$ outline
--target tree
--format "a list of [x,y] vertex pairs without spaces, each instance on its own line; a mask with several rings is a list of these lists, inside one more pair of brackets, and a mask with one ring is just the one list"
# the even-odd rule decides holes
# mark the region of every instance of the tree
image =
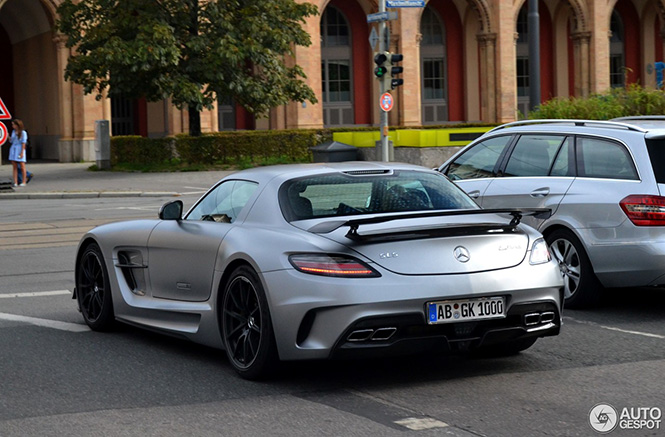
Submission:
[[318,13],[316,6],[309,3],[297,3],[293,0],[65,0],[58,8],[57,30],[67,37],[67,47],[75,49],[69,59],[65,72],[65,79],[82,85],[86,94],[96,93],[98,101],[106,90],[110,96],[123,95],[132,98],[145,97],[149,102],[170,98],[178,108],[189,108],[190,135],[200,135],[200,110],[210,109],[217,97],[226,98],[230,97],[257,116],[266,115],[269,109],[292,101],[317,103],[316,95],[302,80],[306,77],[300,65],[287,65],[286,59],[293,56],[295,46],[310,46],[310,35],[301,28],[305,18]]

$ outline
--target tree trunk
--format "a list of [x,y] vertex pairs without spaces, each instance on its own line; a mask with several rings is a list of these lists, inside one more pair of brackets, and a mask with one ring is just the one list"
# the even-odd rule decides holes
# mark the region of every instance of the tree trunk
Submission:
[[[189,128],[190,136],[197,137],[201,136],[200,112],[196,108],[196,107],[190,104],[188,108],[189,116]],[[193,38],[197,36],[199,31],[198,21],[199,9],[199,0],[188,0],[189,4],[190,17],[189,32]]]
[[190,136],[196,137],[201,136],[201,125],[200,112],[194,107],[190,106],[188,109],[189,119],[189,132]]

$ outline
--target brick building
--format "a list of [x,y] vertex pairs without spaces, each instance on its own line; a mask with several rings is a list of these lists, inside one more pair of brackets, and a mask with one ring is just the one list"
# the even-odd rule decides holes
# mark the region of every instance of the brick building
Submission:
[[[519,112],[526,113],[529,106],[529,77],[527,0],[429,0],[424,8],[400,8],[398,21],[390,21],[390,51],[404,54],[404,85],[394,91],[396,106],[390,114],[390,125],[414,126],[464,121],[505,122],[515,120]],[[24,119],[33,144],[32,158],[67,161],[94,160],[94,120],[110,119],[113,134],[135,134],[158,137],[187,131],[187,113],[174,108],[168,101],[154,102],[116,98],[99,101],[83,94],[81,87],[62,80],[69,52],[62,38],[53,31],[58,0],[0,0],[0,94],[13,116]],[[655,63],[663,60],[665,0],[539,0],[541,101],[560,96],[584,96],[628,83],[656,87]],[[309,18],[304,27],[313,35],[319,35],[310,47],[297,47],[295,61],[303,67],[319,101],[318,105],[293,103],[273,110],[268,118],[257,119],[233,102],[221,101],[216,109],[202,113],[202,130],[307,128],[326,126],[370,126],[379,124],[378,84],[373,75],[372,50],[369,43],[371,28],[365,17],[379,9],[375,0],[314,0],[322,15]]]

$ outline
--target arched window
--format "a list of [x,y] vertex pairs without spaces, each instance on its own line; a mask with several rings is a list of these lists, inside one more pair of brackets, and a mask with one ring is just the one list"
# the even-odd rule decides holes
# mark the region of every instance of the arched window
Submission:
[[421,54],[422,88],[422,124],[439,124],[448,120],[448,115],[446,79],[446,48],[445,27],[438,14],[429,7],[426,7],[422,15],[420,27],[422,38],[420,53]]
[[610,40],[610,84],[612,88],[620,88],[624,86],[625,82],[625,57],[624,44],[625,40],[624,35],[624,27],[620,15],[614,10],[611,17],[610,28],[611,33]]
[[332,6],[328,6],[323,13],[321,20],[321,44],[322,50],[321,63],[324,121],[324,126],[354,125],[354,120],[352,93],[353,88],[352,79],[352,56],[350,27],[347,20],[339,10]]

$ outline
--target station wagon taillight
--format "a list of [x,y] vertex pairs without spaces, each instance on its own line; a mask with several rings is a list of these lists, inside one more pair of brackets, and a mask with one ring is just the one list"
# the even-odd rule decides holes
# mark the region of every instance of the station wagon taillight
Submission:
[[621,200],[620,205],[622,209],[635,226],[665,226],[665,197],[650,195],[630,195]]

